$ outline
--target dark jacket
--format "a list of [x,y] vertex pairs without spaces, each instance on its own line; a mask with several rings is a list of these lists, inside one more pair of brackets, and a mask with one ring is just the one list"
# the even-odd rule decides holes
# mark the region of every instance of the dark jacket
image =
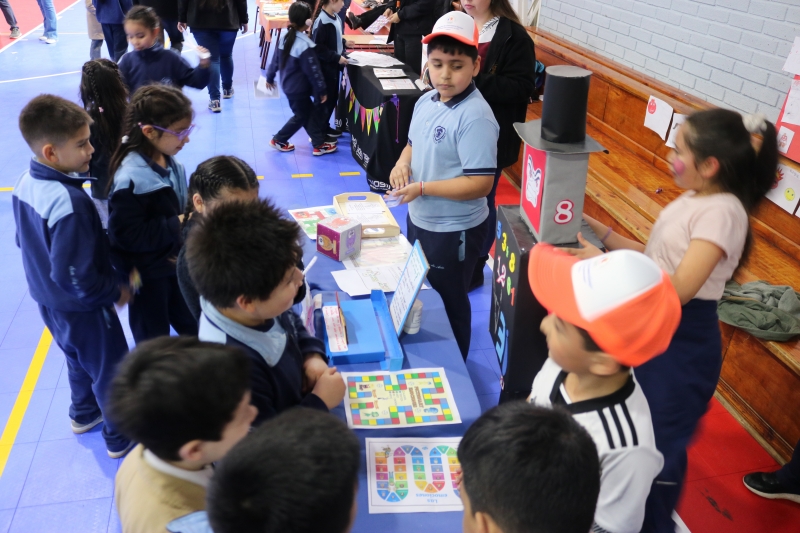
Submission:
[[282,58],[285,40],[289,32],[284,32],[280,40],[278,48],[273,54],[273,58],[267,70],[266,78],[268,83],[274,84],[276,72],[280,69],[281,75],[281,86],[284,94],[297,98],[313,96],[318,104],[323,96],[326,95],[326,85],[323,73],[317,55],[314,42],[303,33],[298,32],[288,57],[284,62]]
[[235,338],[227,329],[224,324],[215,322],[216,318],[204,313],[200,322],[199,339],[206,341],[235,346],[243,349],[250,359],[251,367],[251,404],[258,407],[259,413],[252,425],[257,425],[282,412],[298,405],[328,411],[326,404],[312,392],[303,395],[302,388],[304,372],[303,366],[307,354],[318,353],[325,357],[325,345],[321,340],[309,334],[303,325],[301,320],[293,311],[289,310],[258,328],[245,328],[263,332],[269,331],[276,319],[287,335],[284,351],[276,361],[273,355],[273,365],[268,364],[265,356],[242,339]]
[[400,0],[399,4],[399,8],[395,9],[400,19],[400,22],[391,26],[388,41],[391,42],[394,34],[407,35],[426,35],[431,33],[434,24],[441,9],[440,4],[438,0]]
[[179,215],[183,214],[183,208],[186,202],[186,180],[183,165],[168,157],[170,171],[164,169],[136,152],[132,152],[126,156],[114,177],[113,189],[109,199],[109,214],[108,231],[114,264],[119,271],[127,274],[136,266],[143,280],[175,275],[175,262],[182,243]]
[[130,95],[134,93],[139,87],[154,83],[161,83],[178,87],[188,86],[198,89],[202,89],[206,87],[210,78],[210,69],[198,67],[194,68],[180,55],[164,49],[160,43],[156,42],[151,48],[139,51],[131,51],[124,54],[119,61],[119,69],[123,79],[128,87]]
[[90,142],[95,150],[92,156],[89,169],[89,175],[92,179],[91,186],[92,197],[96,199],[103,200],[108,199],[110,177],[109,172],[110,160],[113,152],[110,146],[110,140],[100,132],[99,128],[94,125],[90,127]]
[[204,0],[178,0],[178,17],[179,21],[187,24],[193,30],[229,30],[238,31],[241,26],[248,23],[247,0],[216,0],[224,4],[221,9],[213,9],[209,7],[201,8],[199,4]]
[[162,19],[170,21],[178,21],[178,4],[177,0],[133,0],[133,5],[141,5],[153,8],[158,16]]
[[69,312],[89,312],[110,306],[120,299],[119,277],[112,267],[109,257],[109,246],[100,218],[92,201],[82,188],[86,178],[64,174],[33,159],[28,170],[16,183],[13,193],[13,209],[16,226],[16,243],[21,248],[23,265],[31,297],[38,303],[53,310]]
[[528,103],[535,90],[535,70],[536,64],[534,44],[524,27],[502,16],[498,22],[497,28],[488,50],[486,64],[475,79],[476,85],[491,108],[500,127],[497,158],[498,168],[505,168],[515,163],[518,159],[521,141],[513,127],[513,122],[525,122]]
[[132,0],[92,0],[96,11],[96,19],[102,24],[123,24],[125,15],[132,8]]
[[313,23],[312,39],[316,45],[315,50],[323,72],[324,77],[329,85],[332,81],[335,89],[338,84],[338,79],[339,73],[342,69],[339,63],[341,57],[345,50],[346,40],[342,37],[341,28],[338,18],[330,15],[322,9],[318,17]]

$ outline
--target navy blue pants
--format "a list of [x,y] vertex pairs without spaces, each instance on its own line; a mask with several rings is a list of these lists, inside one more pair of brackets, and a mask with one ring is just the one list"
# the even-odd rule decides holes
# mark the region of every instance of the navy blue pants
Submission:
[[80,424],[88,424],[103,413],[104,423],[102,433],[109,451],[116,452],[123,450],[130,442],[117,431],[114,425],[105,415],[104,410],[109,386],[115,374],[117,364],[121,361],[129,349],[119,319],[113,307],[103,308],[90,312],[70,312],[58,311],[39,305],[40,314],[56,343],[65,354],[71,393],[70,418]]
[[125,33],[123,24],[110,24],[102,23],[101,25],[110,57],[113,61],[118,62],[122,56],[126,53],[128,46],[127,38]]
[[198,332],[198,325],[187,305],[180,290],[176,275],[143,280],[142,286],[129,305],[129,322],[133,336],[137,344],[160,336],[170,335],[170,325],[180,335],[189,335],[196,336]]
[[474,269],[481,255],[481,248],[489,228],[488,219],[473,228],[463,231],[441,232],[429,231],[415,226],[409,216],[407,220],[408,241],[413,244],[418,239],[430,265],[430,270],[427,276],[428,282],[441,296],[452,329],[463,358],[467,359],[471,338],[471,308],[468,291]]
[[716,388],[721,368],[721,341],[716,301],[694,299],[683,306],[681,322],[666,352],[635,369],[634,373],[648,401],[651,413],[657,449],[664,455],[664,467],[653,483],[646,505],[645,517],[642,532],[674,532],[674,524],[671,516],[680,496],[687,465],[687,448],[701,418],[705,413]]
[[776,473],[777,478],[780,483],[788,489],[794,492],[800,492],[800,442],[798,442],[794,450],[791,460],[780,469]]
[[274,137],[274,140],[284,143],[289,142],[290,138],[302,128],[304,128],[311,139],[312,145],[316,147],[324,143],[327,136],[327,128],[322,130],[321,123],[321,118],[328,108],[325,104],[315,105],[310,96],[306,96],[298,97],[294,95],[286,95],[291,109],[294,114]]

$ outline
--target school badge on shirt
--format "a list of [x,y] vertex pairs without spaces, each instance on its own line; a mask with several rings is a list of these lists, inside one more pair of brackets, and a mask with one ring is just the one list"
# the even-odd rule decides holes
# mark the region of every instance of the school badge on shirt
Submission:
[[446,135],[446,130],[444,127],[438,126],[434,129],[433,135],[433,139],[436,144],[440,143],[445,137]]

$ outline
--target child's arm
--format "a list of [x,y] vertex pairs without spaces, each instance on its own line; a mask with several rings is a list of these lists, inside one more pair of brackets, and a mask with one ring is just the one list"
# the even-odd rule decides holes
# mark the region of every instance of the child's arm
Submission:
[[[199,89],[205,88],[208,84],[210,78],[209,59],[205,59],[201,60],[197,68],[193,68],[186,59],[173,53],[169,52],[174,57],[173,61],[175,61],[173,68],[175,72],[175,78],[180,86],[187,86]],[[207,50],[199,45],[197,49],[199,53]]]
[[333,25],[320,23],[314,32],[312,38],[316,44],[315,48],[319,61],[324,63],[337,64],[341,62],[342,56],[328,46],[328,42],[336,44],[336,33]]
[[268,67],[266,74],[266,80],[270,88],[274,87],[275,81],[275,75],[279,69],[280,63],[280,56],[282,55],[283,51],[278,47],[278,43],[274,43],[277,44],[273,53],[273,57]]
[[725,253],[719,246],[709,241],[696,239],[690,241],[686,252],[674,273],[671,277],[672,283],[678,294],[682,305],[688,303],[697,293],[707,280],[720,260],[724,259]]
[[152,195],[162,194],[161,189],[145,195],[134,195],[132,183],[130,188],[115,191],[109,198],[109,213],[108,234],[112,243],[128,252],[145,252],[164,249],[175,245],[180,236],[180,220],[178,216],[167,217],[163,216],[152,217],[148,215],[147,204]]
[[327,90],[324,78],[319,61],[316,54],[311,47],[301,54],[300,60],[301,68],[311,84],[313,92],[315,96],[315,103],[319,104],[325,102],[327,98]]

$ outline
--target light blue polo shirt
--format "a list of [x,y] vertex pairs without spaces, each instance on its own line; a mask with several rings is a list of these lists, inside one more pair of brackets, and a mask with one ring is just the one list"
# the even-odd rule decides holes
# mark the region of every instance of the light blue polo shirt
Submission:
[[[499,127],[491,109],[473,83],[463,92],[447,102],[441,102],[439,92],[425,94],[416,103],[411,122],[408,140],[413,149],[411,166],[414,182],[429,182],[473,175],[493,175],[496,171],[497,146]],[[430,196],[422,196],[409,203],[409,215],[413,224],[428,231],[441,232],[463,231],[477,226],[488,217],[489,210],[485,198],[462,201]]]

